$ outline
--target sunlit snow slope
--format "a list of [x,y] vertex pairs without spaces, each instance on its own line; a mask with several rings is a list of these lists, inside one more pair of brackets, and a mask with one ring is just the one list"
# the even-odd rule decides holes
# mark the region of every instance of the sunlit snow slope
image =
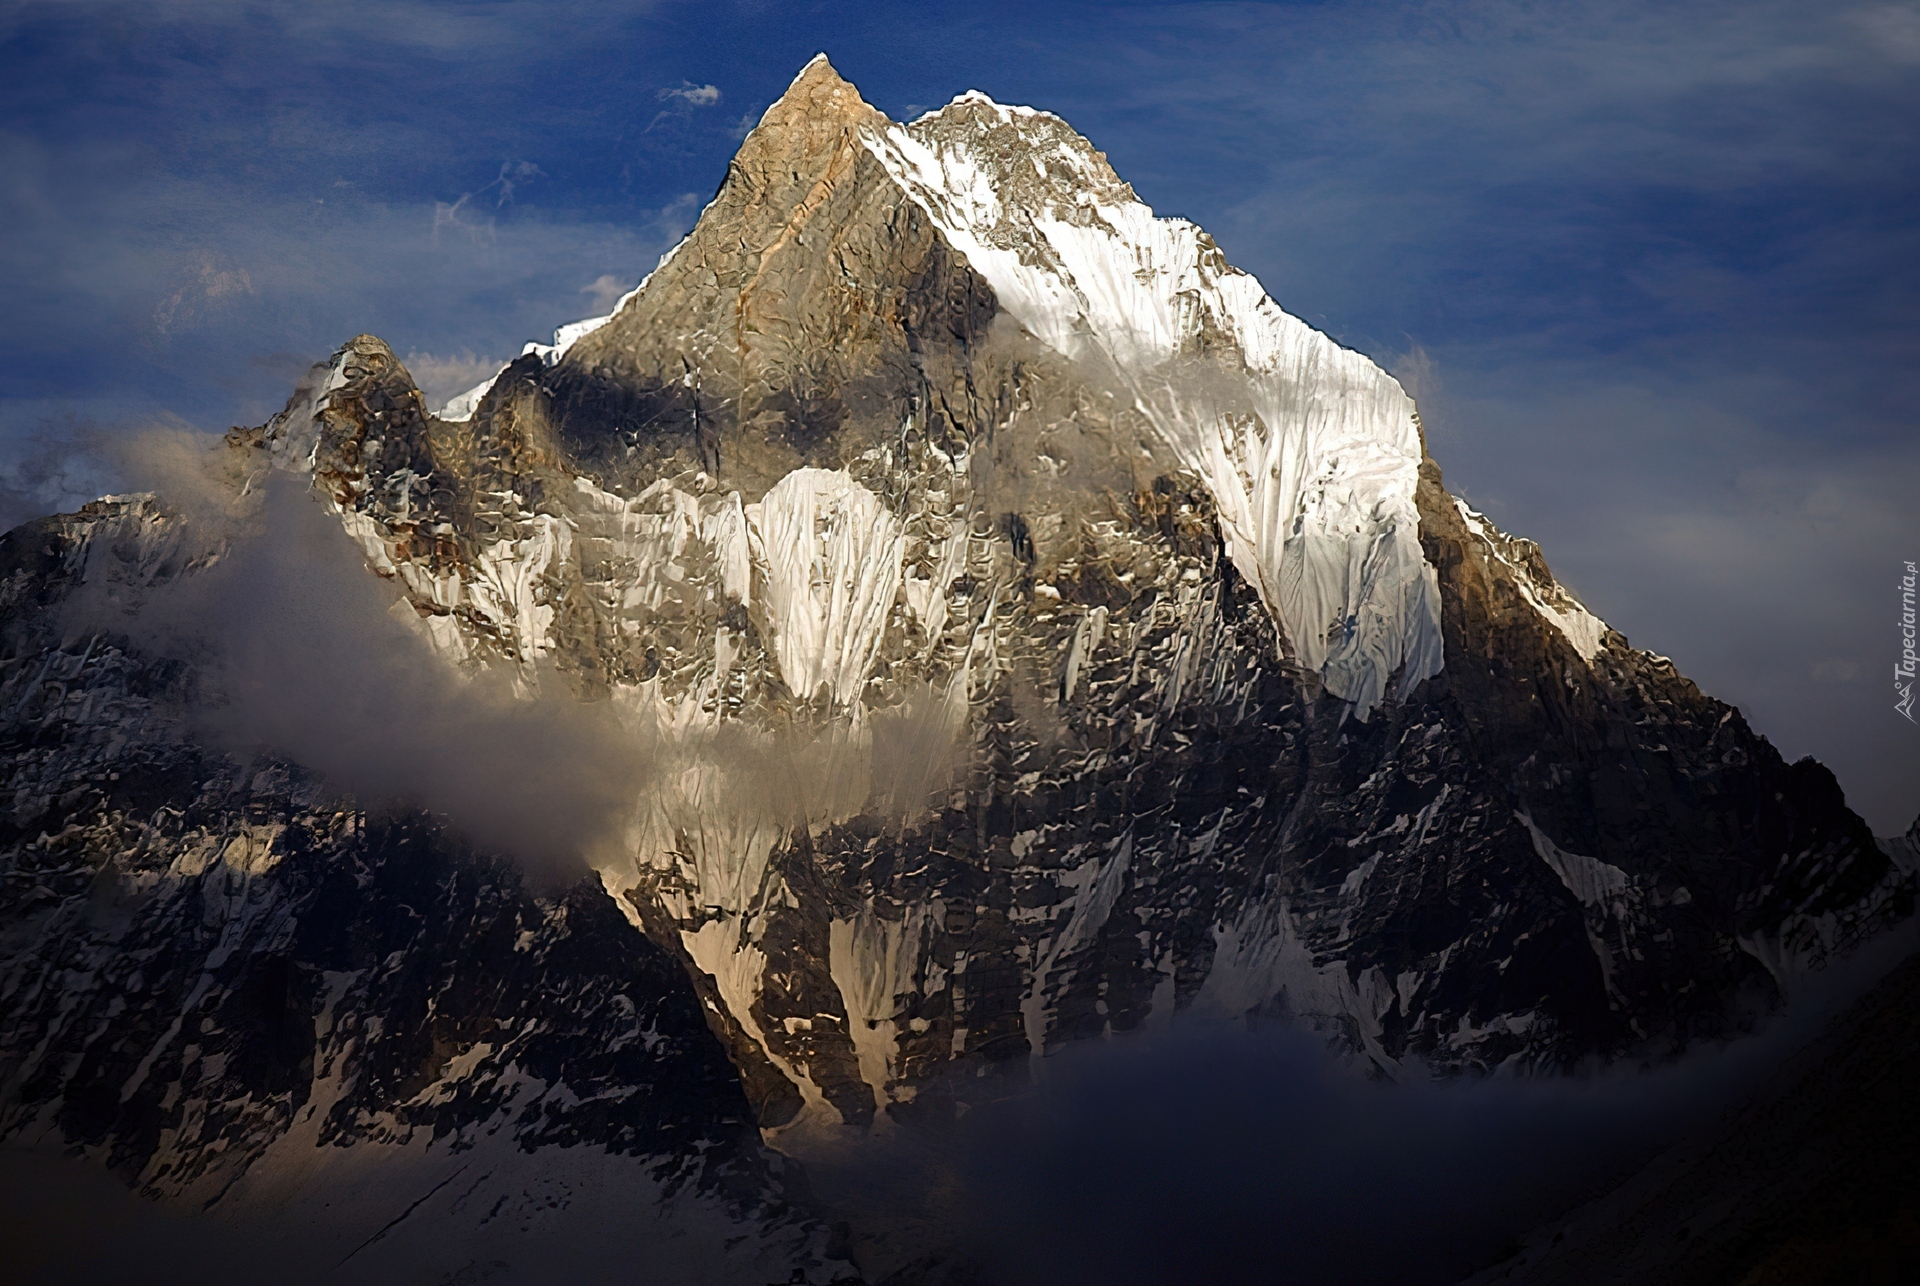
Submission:
[[1185,220],[1156,218],[1083,137],[1051,114],[1000,105],[975,91],[914,123],[871,132],[863,141],[989,283],[1006,310],[1046,345],[1122,386],[1182,461],[1207,481],[1234,564],[1259,591],[1302,663],[1365,717],[1402,663],[1406,687],[1439,672],[1443,662],[1437,584],[1420,553],[1414,495],[1422,449],[1412,401],[1386,371],[1279,309],[1252,276],[1232,268],[1207,233]]

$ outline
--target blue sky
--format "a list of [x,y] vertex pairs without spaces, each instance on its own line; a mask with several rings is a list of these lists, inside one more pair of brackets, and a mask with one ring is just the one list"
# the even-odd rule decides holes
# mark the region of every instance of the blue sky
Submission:
[[1509,528],[1540,540],[1555,571],[1636,644],[1669,654],[1709,692],[1738,703],[1789,757],[1818,754],[1883,833],[1920,813],[1920,731],[1892,712],[1900,563],[1920,557],[1920,437],[1912,388],[1920,342],[1920,9],[1912,4],[1094,4],[448,3],[0,3],[0,500],[10,521],[112,484],[96,452],[105,437],[161,421],[217,430],[276,410],[301,369],[359,330],[382,335],[441,393],[632,284],[685,228],[720,181],[739,135],[813,52],[823,49],[876,106],[900,118],[972,88],[1058,112],[1094,140],[1151,205],[1201,222],[1287,308],[1400,373],[1417,394],[1448,483]]

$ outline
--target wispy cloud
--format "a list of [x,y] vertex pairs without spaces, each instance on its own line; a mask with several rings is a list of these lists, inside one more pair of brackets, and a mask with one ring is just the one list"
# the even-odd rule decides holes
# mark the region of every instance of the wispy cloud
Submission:
[[0,456],[0,531],[9,530],[23,522],[52,513],[68,511],[113,489],[120,480],[101,448],[101,432],[95,424],[70,413],[45,419],[29,431],[15,434],[11,450]]
[[642,132],[649,133],[665,122],[688,119],[695,110],[716,105],[721,99],[721,91],[712,84],[696,85],[684,81],[680,86],[663,88],[657,91],[657,98],[668,106],[654,115]]
[[713,84],[697,85],[683,82],[682,86],[662,89],[657,93],[660,99],[668,101],[677,101],[691,107],[705,107],[717,104],[722,96],[721,91]]
[[234,264],[213,251],[201,251],[177,276],[177,285],[160,300],[152,315],[152,331],[163,343],[178,331],[189,329],[223,312],[242,297],[256,294],[251,278],[245,268]]
[[116,26],[120,36],[189,33],[202,40],[229,34],[244,40],[299,48],[303,60],[376,56],[388,48],[409,57],[516,59],[533,52],[607,39],[635,20],[662,9],[658,0],[639,0],[613,7],[584,0],[480,0],[454,8],[418,0],[342,0],[322,7],[283,0],[21,0],[0,13],[0,40],[23,30],[43,30],[63,24],[94,26],[111,41]]
[[497,211],[512,203],[518,185],[544,175],[538,166],[526,161],[503,162],[495,179],[481,188],[464,193],[452,203],[435,202],[433,222],[433,236],[436,245],[442,228],[459,230],[475,242],[493,244],[496,226],[492,215],[476,213],[480,209],[488,207],[487,197],[491,197],[490,208]]

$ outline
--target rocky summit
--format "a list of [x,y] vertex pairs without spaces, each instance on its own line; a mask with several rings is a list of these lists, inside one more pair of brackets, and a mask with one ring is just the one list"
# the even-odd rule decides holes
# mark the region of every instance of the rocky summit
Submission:
[[[887,120],[819,57],[749,133],[693,231],[609,315],[570,326],[436,413],[383,341],[352,338],[263,427],[233,430],[183,494],[113,496],[0,541],[0,708],[8,791],[0,825],[0,1131],[15,1142],[84,1150],[141,1190],[239,1221],[294,1209],[369,1274],[443,1256],[499,1263],[569,1209],[609,1221],[671,1280],[852,1281],[862,1270],[789,1159],[879,1133],[934,1127],[1026,1083],[1065,1043],[1211,1017],[1286,1019],[1377,1075],[1546,1074],[1625,1059],[1658,1060],[1746,1028],[1794,983],[1912,911],[1913,846],[1875,840],[1818,763],[1787,764],[1738,714],[1596,619],[1550,572],[1540,550],[1449,495],[1407,393],[1378,366],[1284,312],[1195,225],[1154,216],[1093,146],[1057,117],[968,94],[905,126]],[[445,682],[542,709],[587,708],[633,756],[603,813],[582,809],[561,880],[457,809],[376,799],[289,740],[242,745],[199,712],[246,704],[216,622],[161,631],[166,604],[268,539],[288,483],[305,513]],[[537,739],[506,749],[550,775]]]

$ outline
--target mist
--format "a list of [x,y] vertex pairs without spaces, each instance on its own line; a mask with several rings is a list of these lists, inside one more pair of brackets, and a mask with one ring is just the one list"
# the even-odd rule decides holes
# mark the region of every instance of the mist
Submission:
[[523,860],[538,874],[578,878],[586,855],[629,814],[650,776],[644,742],[623,728],[607,706],[574,702],[557,674],[545,674],[531,695],[516,693],[510,677],[483,671],[468,678],[435,654],[399,593],[368,570],[360,550],[296,477],[269,475],[236,499],[222,451],[207,451],[199,435],[147,435],[131,466],[159,485],[163,505],[183,518],[167,562],[190,570],[154,581],[102,564],[116,555],[96,547],[85,585],[68,604],[61,626],[69,638],[96,631],[123,634],[142,653],[189,662],[198,670],[198,695],[181,717],[211,745],[240,756],[276,754],[321,774],[332,787],[365,807],[417,807],[445,815],[473,843]]
[[[853,1220],[857,1246],[863,1224],[909,1227],[945,1246],[946,1272],[966,1263],[992,1286],[1129,1286],[1188,1281],[1259,1286],[1383,1283],[1452,1284],[1507,1257],[1523,1236],[1603,1194],[1679,1140],[1715,1131],[1728,1113],[1768,1088],[1785,1061],[1920,945],[1920,933],[1910,924],[1796,986],[1789,1002],[1749,1036],[1658,1064],[1627,1063],[1568,1076],[1521,1078],[1509,1074],[1441,1079],[1412,1062],[1390,1079],[1338,1052],[1322,1033],[1282,1022],[1250,1026],[1181,1017],[1168,1028],[1064,1045],[1031,1065],[1033,1085],[1013,1068],[1006,1097],[969,1110],[947,1129],[901,1128],[880,1145],[803,1153],[815,1189]],[[908,1262],[927,1248],[882,1235],[865,1246],[881,1263]]]
[[723,780],[724,807],[784,830],[836,823],[866,812],[905,827],[948,789],[966,756],[964,699],[926,684],[910,685],[863,719],[676,727],[645,701],[576,701],[566,677],[544,658],[527,667],[502,662],[465,671],[434,651],[412,605],[369,568],[360,549],[296,474],[247,475],[240,458],[207,434],[159,429],[114,438],[109,465],[126,484],[151,491],[168,515],[160,548],[136,557],[97,544],[85,579],[68,600],[58,627],[69,644],[94,633],[124,636],[139,653],[186,662],[196,671],[196,688],[179,717],[203,741],[234,756],[277,755],[321,775],[339,794],[367,808],[420,808],[442,815],[475,846],[517,858],[535,874],[570,881],[593,867],[630,861],[635,820],[652,811],[716,806],[692,780]]
[[71,414],[47,420],[33,433],[9,445],[13,448],[0,457],[0,531],[8,531],[21,524],[52,513],[68,511],[111,490],[118,476],[109,464],[102,433],[93,425]]
[[[810,1185],[834,1216],[852,1221],[855,1252],[870,1282],[911,1263],[931,1281],[989,1286],[1119,1286],[1195,1282],[1232,1286],[1442,1286],[1494,1264],[1541,1224],[1553,1228],[1680,1138],[1715,1131],[1731,1109],[1765,1091],[1783,1061],[1912,951],[1920,937],[1910,925],[1812,980],[1755,1035],[1653,1068],[1625,1066],[1580,1076],[1525,1080],[1504,1076],[1437,1082],[1408,1065],[1397,1082],[1369,1076],[1302,1027],[1194,1022],[1062,1047],[1039,1062],[1033,1085],[1015,1068],[1002,1099],[975,1108],[944,1129],[902,1127],[803,1158]],[[19,1280],[58,1284],[133,1275],[206,1286],[256,1282],[264,1271],[286,1281],[397,1280],[377,1266],[337,1273],[338,1235],[298,1214],[256,1213],[243,1222],[151,1204],[88,1162],[0,1150],[0,1232]],[[583,1219],[536,1229],[516,1283],[645,1277],[616,1230]]]

